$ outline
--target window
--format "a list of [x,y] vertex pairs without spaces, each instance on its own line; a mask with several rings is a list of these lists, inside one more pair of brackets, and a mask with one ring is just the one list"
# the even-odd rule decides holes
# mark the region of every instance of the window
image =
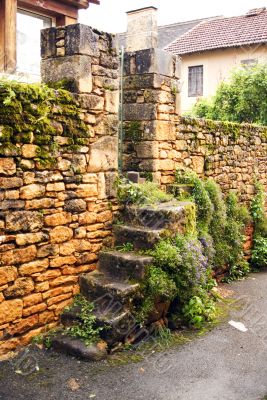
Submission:
[[18,10],[17,15],[17,71],[25,73],[32,75],[40,75],[40,33],[41,29],[47,28],[52,26],[52,18],[47,17],[22,10]]
[[203,65],[199,65],[201,66],[195,66],[189,67],[188,78],[188,96],[190,97],[194,97],[203,96]]
[[257,59],[244,59],[246,60],[241,60],[241,63],[242,67],[247,68],[253,67],[253,66],[257,65],[258,61]]

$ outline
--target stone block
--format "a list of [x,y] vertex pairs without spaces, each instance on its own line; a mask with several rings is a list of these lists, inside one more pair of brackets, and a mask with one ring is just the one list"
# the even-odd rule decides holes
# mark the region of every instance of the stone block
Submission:
[[38,325],[38,315],[34,315],[27,318],[25,318],[20,321],[14,325],[9,328],[8,328],[7,332],[9,335],[13,335],[22,334],[28,331]]
[[0,210],[4,211],[9,210],[21,209],[24,208],[25,205],[25,201],[19,200],[4,200],[0,202]]
[[73,199],[71,200],[66,200],[65,203],[64,210],[73,213],[80,213],[85,211],[86,209],[86,203],[84,200],[80,199]]
[[0,323],[1,325],[15,320],[21,317],[22,316],[23,302],[22,300],[18,299],[14,300],[11,300],[2,302],[0,305]]
[[0,161],[0,174],[7,175],[12,175],[16,173],[16,164],[13,158],[1,158]]
[[48,241],[49,237],[46,233],[40,232],[36,233],[20,234],[19,233],[16,237],[16,244],[20,246],[42,242],[44,242]]
[[26,278],[22,277],[24,278],[19,278],[15,281],[13,285],[9,286],[5,291],[4,289],[4,295],[6,299],[10,299],[24,296],[30,294],[34,289],[34,284],[32,279],[30,278]]
[[54,244],[50,244],[42,246],[38,249],[37,255],[38,257],[43,258],[51,256],[55,256],[59,253],[59,249],[58,245]]
[[96,223],[97,219],[97,217],[95,213],[90,212],[87,212],[80,214],[78,220],[80,225],[90,225]]
[[20,198],[23,199],[27,199],[27,200],[36,198],[44,196],[45,192],[45,186],[38,184],[33,184],[35,183],[26,186],[23,186],[20,190]]
[[32,158],[36,157],[37,153],[38,146],[33,144],[24,144],[22,147],[22,156],[26,158]]
[[67,56],[43,60],[41,66],[41,73],[43,82],[47,83],[52,82],[57,82],[62,80],[66,80],[70,82],[71,91],[75,92],[86,93],[90,93],[92,90],[92,88],[91,60],[89,56],[83,55],[75,55],[71,56]]
[[34,245],[20,249],[11,250],[6,252],[2,254],[1,261],[4,265],[12,265],[30,262],[30,261],[34,260],[37,254],[37,250],[35,245]]
[[155,104],[125,104],[124,107],[124,119],[127,121],[138,121],[147,120],[149,121],[158,119],[157,118],[157,105]]
[[192,162],[191,167],[196,173],[201,174],[204,172],[204,165],[205,161],[203,156],[192,156]]
[[0,177],[0,188],[3,189],[7,189],[18,188],[22,186],[23,184],[23,180],[20,178],[16,177],[8,178],[4,177]]
[[61,267],[65,265],[70,265],[75,264],[77,259],[76,258],[76,257],[71,255],[69,256],[61,257],[57,257],[53,259],[50,260],[50,267],[55,268]]
[[90,146],[88,172],[102,172],[116,170],[117,168],[117,157],[118,141],[117,137],[106,136],[101,138]]
[[147,49],[137,51],[129,53],[125,53],[125,68],[124,72],[127,76],[134,72],[131,69],[131,60],[135,59],[135,68],[134,73],[142,75],[145,74],[156,74],[166,76],[171,78],[175,77],[177,57],[172,54],[160,49],[147,48]]
[[46,186],[46,190],[49,191],[53,191],[51,192],[56,191],[54,192],[64,191],[65,189],[65,184],[62,182],[56,182],[54,183],[48,183]]
[[59,212],[61,213],[56,213],[45,217],[45,225],[52,226],[64,225],[69,223],[72,221],[72,217],[70,213],[64,212]]
[[1,266],[0,269],[0,286],[2,286],[10,282],[13,282],[17,277],[17,268],[13,267],[14,266],[5,267]]
[[104,108],[104,98],[100,96],[93,94],[81,94],[83,95],[79,95],[78,99],[81,106],[83,108],[90,111],[102,111]]
[[16,232],[21,231],[23,232],[28,231],[33,232],[37,231],[41,229],[43,225],[43,218],[42,214],[36,211],[15,211],[6,215],[6,231],[9,232]]
[[73,236],[73,230],[65,226],[57,226],[51,231],[50,232],[50,237],[51,243],[61,243],[70,240]]
[[56,54],[56,35],[57,29],[54,27],[50,27],[52,28],[45,29],[41,31],[41,56],[43,59],[51,57],[54,57]]
[[99,36],[93,31],[91,27],[81,24],[75,24],[66,26],[65,31],[65,47],[66,55],[74,55],[79,54],[89,56],[98,57],[100,53],[99,51],[98,44]]
[[119,109],[119,91],[117,90],[112,90],[114,91],[107,90],[105,93],[105,111],[115,114],[118,113]]
[[45,260],[38,260],[34,261],[24,264],[19,267],[19,274],[22,276],[31,276],[31,275],[45,271],[48,268],[49,264],[49,260],[47,259],[43,259]]
[[143,141],[141,142],[136,144],[135,147],[137,157],[143,159],[143,158],[148,159],[158,158],[159,154],[158,146],[158,142],[154,141]]

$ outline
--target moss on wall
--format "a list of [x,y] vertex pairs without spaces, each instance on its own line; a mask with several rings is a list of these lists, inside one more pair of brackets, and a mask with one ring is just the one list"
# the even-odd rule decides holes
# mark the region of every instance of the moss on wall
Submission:
[[89,131],[85,123],[81,120],[79,104],[75,100],[71,93],[62,89],[55,89],[51,88],[46,85],[36,84],[28,84],[4,80],[0,80],[0,155],[6,155],[16,151],[16,144],[34,144],[38,146],[37,155],[41,162],[52,162],[53,158],[58,146],[56,136],[63,136],[68,138],[66,145],[66,149],[85,144],[86,140],[89,136]]

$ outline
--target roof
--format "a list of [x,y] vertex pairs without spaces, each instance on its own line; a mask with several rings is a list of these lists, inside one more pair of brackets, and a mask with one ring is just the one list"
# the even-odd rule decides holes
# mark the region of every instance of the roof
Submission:
[[267,44],[267,11],[265,7],[251,10],[245,15],[227,18],[219,18],[207,21],[203,21],[185,33],[165,48],[166,50],[178,55],[189,54],[211,50],[224,48],[245,46],[255,44]]
[[[158,48],[162,49],[168,45],[176,39],[193,28],[194,27],[204,21],[211,19],[212,18],[206,18],[202,19],[199,19],[190,21],[180,22],[172,24],[161,26],[158,27]],[[119,42],[120,47],[121,45],[125,47],[126,41],[126,33],[118,33],[117,35]],[[217,17],[211,17],[214,18],[219,18]]]

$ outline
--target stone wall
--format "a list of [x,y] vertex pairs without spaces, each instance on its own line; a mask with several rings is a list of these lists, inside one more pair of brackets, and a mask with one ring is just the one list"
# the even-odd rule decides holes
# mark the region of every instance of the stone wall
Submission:
[[124,120],[124,149],[123,166],[124,170],[135,170],[152,174],[154,180],[158,180],[158,170],[165,169],[168,165],[168,170],[172,169],[168,160],[159,160],[159,141],[166,141],[175,139],[175,122],[177,118],[177,111],[179,99],[179,87],[180,61],[177,57],[158,49],[148,49],[134,52],[126,53],[124,61],[124,84],[123,82],[124,96],[123,112]]
[[17,84],[10,90],[0,86],[0,187],[0,355],[29,342],[33,336],[57,324],[62,309],[68,305],[73,297],[79,290],[78,275],[95,269],[99,251],[103,244],[110,239],[113,211],[117,208],[114,196],[113,183],[117,169],[117,124],[118,56],[111,36],[80,25],[74,25],[64,28],[52,28],[42,32],[43,80],[50,83],[61,80],[73,93],[45,88],[39,89],[30,86]]
[[144,176],[158,182],[164,187],[174,181],[176,168],[191,168],[201,176],[212,177],[219,183],[224,191],[235,189],[240,193],[244,201],[250,200],[253,194],[253,176],[258,176],[262,183],[267,187],[267,128],[253,125],[200,120],[179,116],[179,61],[169,54],[163,51],[150,49],[125,54],[124,87],[124,132],[125,132],[123,165],[125,170],[139,171]]

